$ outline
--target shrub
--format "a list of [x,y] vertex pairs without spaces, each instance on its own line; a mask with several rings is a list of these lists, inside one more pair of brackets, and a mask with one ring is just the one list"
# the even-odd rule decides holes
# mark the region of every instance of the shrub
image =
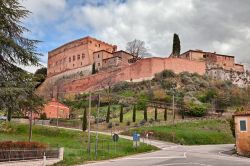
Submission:
[[110,129],[114,126],[113,125],[111,121],[109,124],[108,122],[107,128]]
[[140,121],[140,125],[142,126],[145,125],[146,121],[145,119],[144,119]]
[[162,79],[167,78],[175,77],[177,75],[171,70],[165,70],[161,72],[156,74],[155,77],[158,78]]
[[47,118],[47,117],[46,113],[42,113],[40,116],[41,121],[42,120],[46,120]]
[[232,118],[228,119],[229,125],[230,125],[230,129],[232,133],[232,134],[235,138],[235,124],[233,116]]
[[155,121],[151,118],[149,120],[150,125],[151,124]]
[[131,122],[129,121],[127,121],[126,124],[128,126],[130,126]]
[[119,92],[117,91],[127,90],[129,87],[129,83],[124,81],[125,82],[121,82],[114,85],[112,90],[114,91],[112,92]]
[[43,149],[47,147],[47,145],[37,142],[23,142],[19,141],[19,142],[6,141],[4,142],[0,142],[0,149]]
[[200,117],[205,115],[207,110],[206,106],[203,104],[195,104],[194,102],[190,102],[187,107],[187,111],[188,109],[187,113],[192,116]]

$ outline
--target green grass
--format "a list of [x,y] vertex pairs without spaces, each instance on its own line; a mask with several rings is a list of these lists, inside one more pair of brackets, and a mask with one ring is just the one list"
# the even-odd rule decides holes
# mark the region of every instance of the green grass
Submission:
[[146,131],[154,131],[153,138],[160,140],[166,141],[183,144],[190,145],[214,144],[221,144],[234,143],[234,139],[230,130],[229,123],[225,120],[200,120],[198,121],[179,123],[175,125],[158,126],[152,127],[144,127],[136,129],[133,129],[124,133],[125,134],[130,135],[135,131],[142,133]]
[[[99,135],[99,142],[98,155],[97,159],[95,159],[94,151],[95,145],[95,136],[93,133],[91,136],[91,154],[89,157],[86,149],[87,145],[87,133],[79,131],[66,130],[64,129],[51,128],[40,126],[33,126],[33,134],[32,141],[36,141],[48,144],[51,147],[64,147],[65,149],[64,156],[64,160],[56,165],[71,165],[83,163],[90,160],[99,160],[118,157],[123,156],[134,154],[142,152],[147,152],[152,150],[156,150],[157,148],[143,144],[137,149],[132,148],[132,141],[124,139],[119,139],[119,140],[116,146],[116,152],[115,149],[115,145],[110,136]],[[20,124],[8,124],[12,130],[7,132],[0,131],[0,141],[12,140],[13,141],[28,141],[28,125]]]

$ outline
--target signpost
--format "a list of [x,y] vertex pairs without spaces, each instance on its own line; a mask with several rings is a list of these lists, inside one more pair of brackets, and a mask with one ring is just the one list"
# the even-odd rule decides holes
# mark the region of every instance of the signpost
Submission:
[[118,142],[119,138],[118,134],[115,133],[115,135],[114,133],[112,137],[115,144],[115,154],[116,152],[116,143]]
[[133,147],[137,148],[140,144],[140,134],[136,132],[134,132],[133,135]]

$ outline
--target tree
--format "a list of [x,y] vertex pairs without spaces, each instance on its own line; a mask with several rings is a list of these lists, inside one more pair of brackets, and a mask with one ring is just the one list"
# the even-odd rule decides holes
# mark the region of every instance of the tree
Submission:
[[[15,64],[26,65],[24,66],[35,65],[39,65],[38,58],[41,54],[36,52],[36,44],[40,41],[34,40],[29,39],[24,36],[25,32],[29,31],[28,29],[21,25],[21,21],[27,17],[30,12],[20,5],[19,0],[1,0],[0,3],[0,60],[0,77],[5,78],[10,74],[18,70]],[[4,80],[2,78],[0,80]]]
[[174,33],[173,40],[173,45],[172,52],[171,56],[176,57],[178,57],[180,54],[181,49],[180,40],[178,34]]
[[144,119],[146,122],[148,118],[147,117],[147,107],[145,107],[144,110]]
[[149,54],[147,48],[145,46],[145,42],[137,39],[135,39],[132,41],[127,43],[126,50],[128,52],[133,55],[134,62],[135,61],[136,61],[146,56],[147,56],[151,55]]
[[[32,137],[32,122],[34,118],[33,115],[34,113],[38,114],[42,111],[44,103],[45,103],[42,97],[38,96],[35,92],[35,90],[36,84],[32,82],[27,82],[27,84],[25,88],[25,91],[21,96],[17,102],[21,111],[22,111],[24,115],[29,115],[29,142],[31,141]],[[28,76],[30,76],[29,74]]]
[[83,117],[82,122],[82,130],[85,131],[87,130],[87,109],[85,106],[84,110],[83,115],[82,119]]
[[124,122],[123,121],[123,105],[121,105],[120,110],[120,123]]
[[164,121],[167,121],[167,108],[165,108],[164,111]]
[[44,68],[37,69],[35,73],[34,74],[35,80],[38,84],[37,83],[37,87],[42,84],[45,80],[47,76],[47,68],[46,67],[42,67]]
[[155,120],[157,120],[158,113],[157,108],[156,106],[155,108]]
[[92,74],[95,74],[96,72],[95,63],[93,63],[92,68]]
[[110,117],[110,103],[109,101],[108,108],[106,118],[106,123],[109,123]]
[[133,117],[132,118],[133,122],[136,122],[136,105],[134,105],[133,108]]

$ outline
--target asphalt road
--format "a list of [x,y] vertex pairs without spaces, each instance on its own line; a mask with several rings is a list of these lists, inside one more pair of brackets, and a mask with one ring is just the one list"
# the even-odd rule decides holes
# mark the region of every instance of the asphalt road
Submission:
[[211,145],[191,146],[187,146],[177,145],[170,143],[163,142],[157,141],[150,141],[150,144],[154,145],[162,149],[155,152],[143,154],[135,155],[118,159],[116,159],[87,164],[83,166],[250,166],[250,159],[241,157],[232,156],[224,154],[225,151],[230,151],[235,146],[231,144],[221,145]]
[[[149,141],[147,140],[143,142],[156,146],[162,150],[153,152],[124,157],[118,159],[114,159],[81,165],[82,166],[250,166],[250,158],[239,157],[225,154],[224,152],[230,151],[234,148],[234,144],[214,145],[210,145],[188,146],[178,145],[171,143],[154,140]],[[132,139],[132,137],[119,135],[121,138]],[[101,134],[105,134],[110,135],[110,133],[102,132],[98,132]],[[70,129],[71,130],[79,130],[77,129]],[[70,128],[66,128],[64,129],[68,129]]]

